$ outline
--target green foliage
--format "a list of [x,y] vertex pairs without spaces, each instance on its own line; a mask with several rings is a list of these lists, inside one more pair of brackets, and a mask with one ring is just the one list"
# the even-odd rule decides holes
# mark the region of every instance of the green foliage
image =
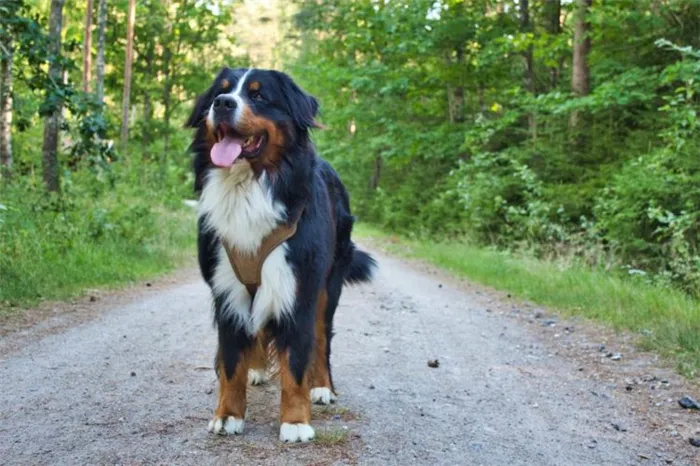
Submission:
[[[234,3],[229,0],[174,0],[167,2],[153,0],[137,2],[134,65],[131,95],[130,139],[127,152],[114,144],[120,122],[125,56],[127,0],[108,2],[105,92],[104,101],[97,101],[95,94],[81,91],[83,32],[86,2],[67,0],[64,10],[62,49],[52,56],[47,45],[49,2],[10,0],[0,3],[0,58],[13,57],[13,176],[0,179],[0,307],[29,304],[40,299],[69,296],[91,286],[125,282],[177,266],[184,251],[192,252],[194,228],[192,208],[183,208],[182,200],[192,197],[192,178],[187,150],[190,134],[181,127],[195,95],[204,90],[220,67],[245,62],[245,58],[235,55],[230,28]],[[59,147],[61,193],[45,194],[41,177],[42,118],[60,106],[64,109]],[[59,63],[67,79],[56,82],[47,73],[50,63]],[[92,55],[96,56],[97,30],[93,30]]]
[[478,153],[468,162],[462,162],[452,175],[459,180],[456,189],[459,194],[461,202],[460,206],[467,214],[467,222],[480,240],[497,243],[504,238],[509,242],[543,243],[563,241],[566,236],[564,229],[556,222],[556,210],[545,197],[543,184],[529,167],[519,162],[506,152],[494,153]]
[[[530,2],[530,26],[522,30],[519,9],[511,3],[485,0],[449,1],[296,0],[300,10],[295,18],[302,37],[299,54],[290,58],[290,68],[322,102],[322,120],[331,128],[316,136],[321,152],[334,163],[351,190],[355,210],[363,220],[414,235],[464,235],[475,241],[510,249],[524,248],[546,257],[559,254],[581,256],[587,262],[656,274],[658,281],[678,283],[691,293],[700,293],[698,274],[700,217],[698,204],[700,131],[697,114],[700,103],[700,2],[636,0],[595,3],[588,15],[592,48],[587,57],[591,79],[591,93],[577,97],[570,92],[575,2],[562,2],[561,32],[555,32],[542,2]],[[533,51],[533,86],[527,86],[524,53]],[[574,111],[583,123],[571,128],[568,121]]]
[[[560,28],[552,28],[551,2],[530,2],[530,23],[523,27],[518,3],[499,0],[295,0],[294,30],[284,42],[292,44],[288,70],[323,103],[320,120],[330,128],[315,135],[322,154],[334,164],[351,191],[355,211],[363,220],[416,236],[459,237],[509,250],[525,249],[540,256],[576,256],[587,263],[645,275],[646,279],[678,284],[691,293],[700,293],[699,256],[700,125],[697,114],[700,98],[700,2],[693,0],[595,2],[588,14],[592,47],[587,57],[592,92],[580,97],[571,92],[573,31],[576,2],[563,2]],[[14,53],[13,131],[14,177],[2,186],[3,226],[28,239],[33,228],[41,238],[55,238],[59,246],[74,236],[80,241],[149,243],[158,230],[158,216],[179,210],[179,200],[190,195],[188,134],[180,129],[191,102],[221,66],[245,66],[250,60],[235,49],[239,16],[233,13],[238,2],[226,0],[137,1],[129,150],[115,148],[122,97],[126,34],[126,0],[108,3],[105,100],[97,103],[93,95],[79,91],[85,2],[67,0],[62,51],[50,57],[46,43],[48,2],[9,0],[0,3],[0,44],[10,44]],[[39,181],[43,114],[59,105],[65,107],[60,156],[62,193],[53,199],[42,195]],[[46,73],[50,62],[59,62],[66,73],[66,82],[52,82]],[[572,114],[579,115],[579,125],[569,125]],[[526,56],[532,51],[532,67],[528,70]],[[27,244],[54,243],[36,238]],[[27,248],[28,255],[44,252]]]
[[67,297],[88,287],[127,282],[169,269],[181,263],[184,255],[191,256],[194,242],[194,212],[181,204],[190,188],[178,174],[166,181],[170,189],[152,189],[160,175],[150,171],[145,164],[130,167],[118,166],[111,170],[109,178],[96,178],[91,171],[77,171],[64,181],[62,196],[46,194],[39,179],[25,177],[12,185],[0,189],[0,274],[0,310],[12,306],[30,304],[42,299]]

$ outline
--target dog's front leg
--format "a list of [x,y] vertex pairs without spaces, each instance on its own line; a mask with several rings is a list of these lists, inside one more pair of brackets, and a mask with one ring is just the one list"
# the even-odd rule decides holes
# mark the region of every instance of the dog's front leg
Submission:
[[[316,435],[310,424],[311,413],[310,408],[309,362],[311,354],[313,338],[313,319],[300,319],[295,322],[294,336],[290,339],[284,338],[290,335],[285,335],[278,339],[278,347],[281,393],[280,416],[280,440],[284,442],[305,442],[310,440]],[[286,340],[289,344],[284,344]]]
[[216,360],[216,368],[219,381],[219,398],[214,418],[209,422],[209,431],[220,435],[233,434],[239,434],[243,432],[246,407],[246,394],[248,374],[248,362],[253,343],[244,330],[228,322],[219,322],[219,342]]

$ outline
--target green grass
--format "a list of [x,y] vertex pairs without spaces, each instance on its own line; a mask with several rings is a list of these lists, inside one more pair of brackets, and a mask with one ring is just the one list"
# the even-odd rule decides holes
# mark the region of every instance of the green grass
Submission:
[[455,241],[437,242],[399,238],[365,225],[359,225],[356,231],[358,236],[376,240],[391,252],[428,261],[457,275],[499,290],[507,291],[519,298],[555,308],[572,315],[578,315],[605,323],[618,330],[628,330],[639,334],[641,346],[674,360],[680,373],[689,377],[696,377],[700,372],[700,302],[677,290],[600,270],[594,270],[572,261],[564,263],[548,262]]
[[347,421],[350,420],[354,420],[358,418],[358,416],[346,407],[335,404],[330,405],[321,405],[323,406],[316,405],[312,406],[313,416],[324,419],[330,420],[337,416],[342,419]]
[[0,317],[9,315],[45,300],[58,300],[80,295],[90,288],[111,288],[171,271],[194,257],[196,226],[195,213],[192,208],[183,205],[179,181],[169,184],[156,178],[153,172],[143,169],[128,171],[123,167],[115,167],[112,179],[100,179],[88,170],[73,172],[66,182],[61,195],[46,194],[40,179],[28,176],[0,186]]
[[332,428],[330,429],[325,429],[316,431],[314,439],[314,443],[322,445],[329,446],[341,445],[346,443],[348,439],[348,431],[344,429],[336,428]]
[[194,214],[191,210],[182,210],[156,212],[151,220],[155,229],[152,235],[141,237],[138,242],[121,235],[106,235],[97,239],[81,236],[67,244],[63,241],[54,241],[50,235],[38,228],[31,230],[20,230],[21,234],[16,237],[12,244],[13,254],[0,260],[0,316],[9,314],[47,299],[63,299],[82,294],[87,289],[98,287],[114,287],[141,279],[158,275],[173,270],[194,255],[195,233]]

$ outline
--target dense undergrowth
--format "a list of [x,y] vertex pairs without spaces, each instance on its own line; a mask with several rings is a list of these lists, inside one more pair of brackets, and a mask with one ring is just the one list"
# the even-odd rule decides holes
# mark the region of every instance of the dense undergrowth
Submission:
[[[164,160],[162,164],[148,163],[148,150],[133,151],[128,162],[124,160],[101,166],[77,166],[63,172],[61,193],[46,193],[31,151],[18,151],[16,166],[23,174],[0,188],[0,313],[8,313],[12,308],[34,304],[41,300],[63,298],[78,294],[91,287],[112,286],[163,273],[191,260],[194,255],[195,233],[195,216],[192,208],[183,205],[183,200],[191,197],[191,180],[184,140],[177,140],[180,150],[172,160]],[[24,137],[31,141],[32,133],[18,137],[19,148]]]
[[[0,148],[0,312],[34,304],[41,300],[69,297],[95,286],[113,286],[167,271],[194,257],[196,225],[193,208],[184,206],[182,201],[192,197],[191,157],[186,150],[192,134],[182,127],[197,95],[205,91],[223,64],[234,66],[248,61],[246,55],[235,50],[235,39],[230,32],[232,12],[240,4],[217,0],[204,4],[179,0],[135,2],[135,49],[131,72],[127,72],[128,7],[126,2],[42,2],[11,0],[0,2]],[[125,137],[126,147],[118,142]]]

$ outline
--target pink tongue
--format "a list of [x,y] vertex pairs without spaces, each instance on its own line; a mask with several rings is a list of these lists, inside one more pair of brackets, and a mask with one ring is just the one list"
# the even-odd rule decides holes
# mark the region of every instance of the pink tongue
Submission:
[[242,139],[226,136],[223,140],[213,145],[210,153],[212,162],[219,167],[230,167],[241,153],[243,141]]

